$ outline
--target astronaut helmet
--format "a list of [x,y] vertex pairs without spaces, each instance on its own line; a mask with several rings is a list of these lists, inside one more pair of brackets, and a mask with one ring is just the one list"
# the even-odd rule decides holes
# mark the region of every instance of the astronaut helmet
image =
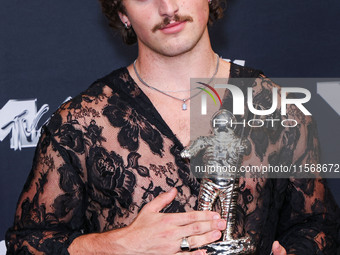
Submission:
[[233,131],[236,127],[236,125],[232,123],[236,123],[236,121],[237,121],[234,115],[229,111],[225,109],[221,109],[215,113],[214,114],[211,120],[211,126],[215,133],[218,132],[224,131],[225,132]]

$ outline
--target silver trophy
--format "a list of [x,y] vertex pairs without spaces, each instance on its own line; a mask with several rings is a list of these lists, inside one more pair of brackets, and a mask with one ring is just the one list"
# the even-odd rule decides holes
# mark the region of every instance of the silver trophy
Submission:
[[247,254],[254,253],[256,248],[254,243],[250,237],[246,237],[235,239],[233,237],[236,215],[236,207],[237,203],[239,182],[238,171],[244,155],[250,154],[250,144],[247,139],[243,139],[235,134],[232,124],[236,122],[235,116],[229,111],[222,109],[215,113],[212,118],[211,123],[213,134],[209,136],[200,136],[181,152],[181,158],[193,158],[198,155],[202,155],[202,162],[205,167],[204,174],[200,176],[202,179],[198,201],[198,210],[212,210],[215,203],[219,200],[221,207],[221,218],[226,220],[227,224],[226,230],[223,233],[222,241],[210,244],[199,249],[206,249],[208,254],[214,255]]

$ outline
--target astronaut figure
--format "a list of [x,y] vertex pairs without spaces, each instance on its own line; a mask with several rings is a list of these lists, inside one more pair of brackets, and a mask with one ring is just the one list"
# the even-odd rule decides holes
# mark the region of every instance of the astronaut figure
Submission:
[[[227,221],[227,227],[223,234],[223,238],[221,242],[214,243],[203,247],[210,254],[217,254],[221,255],[228,254],[247,254],[255,251],[255,247],[252,243],[249,238],[245,238],[234,240],[232,236],[234,230],[236,206],[238,193],[235,191],[238,187],[239,179],[235,170],[238,170],[242,161],[244,155],[249,155],[251,146],[249,141],[238,136],[234,133],[236,119],[234,115],[227,110],[223,109],[216,112],[212,118],[211,123],[213,134],[209,136],[203,136],[199,137],[194,141],[184,150],[180,153],[182,158],[191,158],[196,156],[200,153],[203,154],[202,158],[203,164],[207,170],[204,174],[201,184],[198,202],[198,210],[212,210],[215,203],[218,199],[221,205],[221,217]],[[218,171],[223,169],[226,171]]]

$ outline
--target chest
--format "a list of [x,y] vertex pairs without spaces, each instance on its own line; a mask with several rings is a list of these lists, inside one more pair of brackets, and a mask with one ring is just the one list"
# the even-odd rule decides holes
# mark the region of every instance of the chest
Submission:
[[190,139],[190,102],[186,103],[186,110],[183,110],[183,102],[181,101],[166,97],[160,98],[151,98],[154,106],[166,124],[176,136],[181,143],[185,146],[189,145]]

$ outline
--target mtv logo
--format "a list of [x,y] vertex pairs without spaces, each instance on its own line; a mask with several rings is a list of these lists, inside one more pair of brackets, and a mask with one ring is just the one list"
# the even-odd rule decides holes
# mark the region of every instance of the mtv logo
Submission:
[[49,110],[49,106],[45,103],[37,112],[37,99],[33,99],[29,100],[9,100],[3,107],[0,111],[0,141],[3,141],[7,136],[11,134],[10,144],[10,148],[16,150],[29,147],[35,147],[37,144],[39,139],[41,127],[39,129],[37,126],[42,116]]

